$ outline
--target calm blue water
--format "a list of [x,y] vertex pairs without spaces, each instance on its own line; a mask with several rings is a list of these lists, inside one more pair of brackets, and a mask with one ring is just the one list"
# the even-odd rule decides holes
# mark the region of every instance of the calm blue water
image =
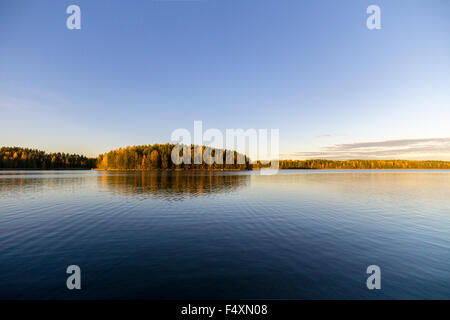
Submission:
[[[17,299],[101,299],[159,298],[194,299],[200,298],[269,299],[450,299],[450,171],[294,171],[283,171],[273,176],[262,176],[257,172],[230,173],[214,172],[131,173],[83,171],[0,172],[0,298]],[[79,265],[82,271],[82,290],[69,291],[66,287],[66,267],[73,264]],[[366,286],[366,267],[377,264],[381,269],[381,290],[369,291]]]

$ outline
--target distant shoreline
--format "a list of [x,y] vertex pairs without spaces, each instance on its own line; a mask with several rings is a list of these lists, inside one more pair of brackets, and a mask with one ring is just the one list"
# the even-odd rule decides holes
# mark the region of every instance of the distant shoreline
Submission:
[[81,171],[92,170],[94,169],[84,168],[44,168],[46,169],[40,168],[0,168],[0,171]]
[[[46,169],[38,168],[0,168],[0,172],[17,171],[89,171],[121,172],[193,172],[191,171],[200,172],[244,172],[265,170],[265,168],[259,168],[242,170],[240,169],[153,169],[149,170],[129,169],[105,169],[91,168],[93,169],[79,168]],[[414,171],[427,170],[450,171],[450,168],[376,168],[372,169],[364,168],[328,168],[324,169],[314,168],[283,168],[277,170],[282,171],[287,171],[298,170],[305,171],[309,170],[314,171]]]
[[[89,158],[83,155],[60,153],[48,153],[39,150],[17,147],[0,147],[0,170],[10,171],[19,170],[39,170],[56,171],[65,170],[133,171],[248,171],[268,168],[272,165],[263,161],[253,161],[247,156],[232,150],[216,149],[203,146],[184,146],[182,151],[174,149],[181,147],[167,143],[150,145],[130,146],[111,151],[94,158]],[[307,160],[278,160],[277,169],[282,170],[296,169],[303,170],[450,170],[450,161],[432,160],[364,160],[360,159],[342,160],[311,159]],[[173,155],[178,151],[178,159],[172,160]]]
[[93,168],[92,171],[118,171],[143,172],[156,172],[160,171],[167,172],[174,171],[178,172],[191,171],[252,171],[252,169],[217,169],[219,168],[211,169],[199,169],[195,168],[187,169],[176,169],[172,168],[162,169],[144,169],[146,170],[140,169],[107,169]]

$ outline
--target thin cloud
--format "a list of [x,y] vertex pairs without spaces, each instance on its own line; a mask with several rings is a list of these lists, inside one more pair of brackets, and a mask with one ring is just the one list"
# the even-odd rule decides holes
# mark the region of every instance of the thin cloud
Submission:
[[317,138],[321,138],[332,137],[332,135],[330,134],[320,134],[322,135],[318,135]]
[[324,133],[326,134],[321,134],[315,137],[318,138],[326,138],[333,137],[344,136],[344,134],[340,134]]
[[367,142],[346,144],[342,144],[336,145],[328,149],[335,150],[346,150],[366,148],[383,147],[387,148],[388,147],[407,147],[411,145],[424,144],[431,144],[450,143],[450,138],[431,138],[427,139],[412,139],[394,140],[390,140],[375,142]]
[[319,152],[298,152],[291,155],[306,158],[322,158],[339,160],[350,159],[388,159],[386,158],[397,159],[438,160],[439,159],[446,160],[450,159],[450,138],[428,138],[426,139],[413,139],[389,140],[373,142],[363,142],[343,144],[338,144],[333,146],[321,148]]

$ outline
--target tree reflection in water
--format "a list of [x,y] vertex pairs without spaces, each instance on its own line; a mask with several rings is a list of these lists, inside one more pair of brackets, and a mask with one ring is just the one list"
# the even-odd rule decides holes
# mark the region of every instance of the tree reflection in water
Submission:
[[155,198],[169,200],[182,200],[188,197],[210,196],[216,194],[229,193],[248,186],[250,179],[250,175],[237,172],[205,171],[148,171],[144,172],[102,172],[98,177],[99,187],[118,194],[127,195],[137,195],[141,196],[145,199],[149,196]]

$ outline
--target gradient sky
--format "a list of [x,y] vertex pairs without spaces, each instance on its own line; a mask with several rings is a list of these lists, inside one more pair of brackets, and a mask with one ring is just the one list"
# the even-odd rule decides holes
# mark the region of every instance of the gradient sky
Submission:
[[[323,157],[335,159],[352,158],[369,158],[450,159],[450,0],[374,0],[308,1],[292,0],[115,1],[98,0],[92,1],[60,0],[46,1],[0,0],[0,145],[31,147],[51,151],[81,153],[92,156],[123,146],[169,142],[172,131],[178,128],[193,129],[193,120],[201,120],[206,128],[280,128],[282,157],[299,159]],[[366,9],[371,3],[381,6],[382,30],[369,31],[366,26]],[[66,7],[72,4],[80,5],[82,13],[82,30],[66,29]]]

